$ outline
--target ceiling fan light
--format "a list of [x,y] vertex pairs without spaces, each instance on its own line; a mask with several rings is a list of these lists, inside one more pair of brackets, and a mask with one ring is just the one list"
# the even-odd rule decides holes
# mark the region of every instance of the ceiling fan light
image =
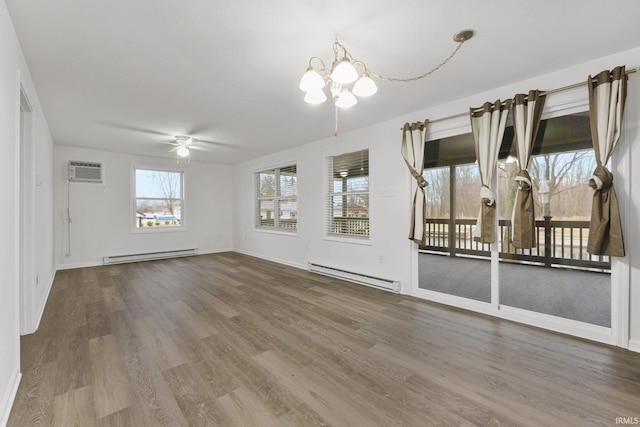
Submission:
[[377,92],[377,87],[374,81],[366,74],[360,78],[355,84],[353,88],[353,92],[356,96],[363,97],[367,97],[372,95]]
[[300,89],[306,92],[322,89],[325,85],[325,81],[319,73],[315,71],[312,67],[309,67],[301,79],[299,86]]
[[357,104],[357,99],[351,91],[345,88],[338,96],[335,102],[335,105],[340,108],[349,108]]
[[358,79],[358,74],[355,68],[347,58],[345,57],[335,66],[331,74],[331,79],[338,83],[343,84],[350,84]]
[[188,156],[189,154],[189,149],[185,146],[181,146],[177,149],[176,154],[177,152],[178,156],[183,157],[183,158]]
[[310,104],[320,104],[326,101],[327,99],[325,92],[320,88],[318,89],[312,90],[307,92],[304,98],[304,101]]

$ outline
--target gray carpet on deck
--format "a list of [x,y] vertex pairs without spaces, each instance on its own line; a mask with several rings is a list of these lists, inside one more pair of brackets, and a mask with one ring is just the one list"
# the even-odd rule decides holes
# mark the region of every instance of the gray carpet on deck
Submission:
[[[525,265],[501,262],[499,267],[500,287],[500,304],[547,314],[607,327],[611,325],[610,316],[610,274]],[[426,289],[486,302],[490,302],[490,262],[487,260],[427,254],[420,253],[419,258],[419,288]]]

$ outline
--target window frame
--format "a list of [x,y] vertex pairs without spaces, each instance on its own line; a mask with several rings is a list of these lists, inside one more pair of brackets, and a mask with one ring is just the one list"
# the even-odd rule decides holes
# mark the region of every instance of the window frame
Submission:
[[[254,183],[255,187],[254,196],[254,231],[269,233],[281,234],[291,236],[297,236],[299,228],[298,201],[298,166],[296,161],[289,161],[270,167],[265,167],[254,170]],[[280,212],[280,206],[282,201],[295,201],[296,207],[295,228],[282,227],[280,223],[280,215],[275,215],[275,212]],[[289,168],[295,168],[295,173],[296,183],[294,196],[288,195],[283,197],[280,178],[280,170]],[[260,197],[260,175],[269,171],[274,171],[275,195],[272,197]],[[260,224],[261,217],[260,208],[261,201],[268,201],[273,200],[274,205],[273,209],[274,213],[274,227],[264,226]]]
[[[185,169],[179,168],[174,168],[160,167],[141,164],[131,164],[130,183],[130,202],[131,204],[129,217],[130,231],[133,234],[137,234],[183,232],[187,230],[186,185],[186,173]],[[137,200],[144,197],[137,197],[137,183],[136,174],[138,170],[176,173],[180,174],[180,205],[180,225],[165,227],[136,227],[137,217]],[[152,199],[164,200],[164,198],[145,198]]]
[[[497,274],[491,274],[491,293],[493,300],[489,303],[465,300],[458,297],[435,293],[419,288],[418,257],[419,251],[416,245],[412,245],[412,256],[411,293],[416,297],[522,323],[574,336],[627,348],[628,344],[628,336],[629,312],[628,308],[629,292],[629,264],[627,258],[613,258],[611,268],[611,327],[609,331],[584,327],[571,320],[557,318],[542,314],[534,314],[518,309],[499,304],[499,286]],[[589,111],[589,101],[583,86],[555,93],[547,98],[542,116],[542,120],[555,117]],[[619,187],[620,183],[629,182],[631,163],[628,159],[631,139],[625,117],[623,121],[623,130],[619,147],[615,151],[611,159],[611,168],[617,182],[617,188],[624,188],[628,191],[625,196],[619,196],[623,191],[618,192],[622,219],[629,218],[630,193],[628,185]],[[441,121],[434,121],[427,131],[427,138],[432,139],[444,138],[464,133],[470,132],[469,116],[460,114]],[[492,262],[492,268],[497,271],[499,261],[497,257]],[[411,190],[415,190],[415,179],[408,180]],[[629,229],[623,226],[623,232]]]
[[[327,240],[348,243],[367,245],[373,245],[371,228],[372,220],[371,212],[373,204],[371,196],[372,192],[370,160],[371,156],[370,148],[366,147],[354,148],[324,155],[325,204],[324,209],[325,214],[324,225],[324,239]],[[367,210],[368,234],[343,233],[331,232],[333,224],[333,198],[337,195],[365,195],[367,199]],[[334,192],[334,158],[351,154],[353,155],[365,151],[366,151],[366,158],[368,187],[366,191],[360,191]]]

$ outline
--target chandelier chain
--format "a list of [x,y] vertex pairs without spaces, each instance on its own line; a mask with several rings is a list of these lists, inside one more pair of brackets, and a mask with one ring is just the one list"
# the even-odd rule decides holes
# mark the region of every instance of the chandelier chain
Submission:
[[384,76],[376,73],[370,70],[368,70],[371,75],[383,80],[394,82],[411,82],[419,80],[428,76],[432,74],[448,63],[457,53],[460,49],[466,40],[461,40],[451,54],[439,64],[430,70],[420,75],[414,77],[406,78],[396,78]]
[[[474,34],[473,30],[463,30],[453,34],[453,40],[458,44],[447,57],[434,67],[425,73],[413,77],[403,78],[389,77],[371,71],[364,62],[353,57],[346,47],[339,42],[337,35],[335,36],[332,48],[333,52],[333,60],[331,67],[327,67],[322,59],[314,56],[310,58],[308,67],[300,81],[299,88],[305,92],[304,101],[310,104],[320,104],[326,101],[328,91],[333,99],[335,124],[334,135],[338,136],[339,108],[349,108],[358,102],[357,97],[368,97],[376,93],[378,89],[371,77],[392,82],[411,82],[419,80],[431,75],[443,67],[458,53],[465,41],[469,40]],[[323,66],[317,70],[312,64],[315,59]],[[356,67],[361,68],[360,72]]]

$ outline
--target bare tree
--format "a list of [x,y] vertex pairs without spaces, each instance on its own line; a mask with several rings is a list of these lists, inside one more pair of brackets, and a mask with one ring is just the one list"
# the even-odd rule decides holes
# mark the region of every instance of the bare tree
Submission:
[[426,215],[430,218],[448,218],[450,211],[450,167],[441,167],[441,168],[426,169],[423,175],[429,184],[425,189],[426,205]]
[[481,186],[480,181],[479,170],[476,164],[469,164],[467,165],[460,165],[456,166],[456,180],[455,184],[456,190],[455,198],[456,206],[455,218],[460,219],[472,219],[477,217],[478,211],[480,204],[479,194]]
[[[531,174],[534,189],[538,195],[543,216],[551,216],[551,199],[559,194],[582,186],[586,189],[588,177],[586,180],[585,175],[591,173],[586,171],[593,168],[590,164],[595,164],[593,160],[593,152],[589,150],[570,153],[547,154],[534,157],[530,164],[529,170]],[[566,205],[578,205],[583,198],[582,192],[577,192],[566,201]]]
[[179,172],[159,171],[153,171],[151,176],[153,184],[160,190],[164,198],[167,209],[171,215],[174,215],[176,210],[176,205],[179,204],[181,189],[181,179]]

